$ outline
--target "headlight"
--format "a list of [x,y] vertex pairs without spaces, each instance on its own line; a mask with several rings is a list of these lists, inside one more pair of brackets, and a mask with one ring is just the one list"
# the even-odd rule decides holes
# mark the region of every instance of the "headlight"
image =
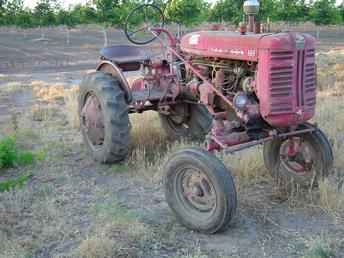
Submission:
[[249,103],[249,100],[247,96],[244,92],[240,92],[236,94],[233,101],[234,107],[238,109],[239,110],[244,110]]

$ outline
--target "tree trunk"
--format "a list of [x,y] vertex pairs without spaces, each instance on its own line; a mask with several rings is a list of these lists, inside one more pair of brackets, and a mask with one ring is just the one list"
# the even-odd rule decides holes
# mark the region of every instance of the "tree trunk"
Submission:
[[66,39],[67,46],[68,45],[70,45],[70,28],[67,28]]
[[45,33],[43,28],[41,27],[40,26],[41,32],[41,39],[44,40],[45,40]]
[[181,25],[182,24],[178,23],[178,27],[177,32],[178,30],[177,35],[178,39],[180,39],[181,35]]
[[108,42],[108,37],[106,27],[103,28],[104,43],[104,47],[107,47],[109,45]]

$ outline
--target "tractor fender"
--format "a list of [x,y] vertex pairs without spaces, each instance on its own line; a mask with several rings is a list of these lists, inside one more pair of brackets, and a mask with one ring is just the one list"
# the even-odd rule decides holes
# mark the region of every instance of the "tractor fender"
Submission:
[[98,65],[96,69],[96,71],[100,71],[105,73],[110,74],[114,77],[116,77],[120,82],[120,86],[125,93],[125,97],[128,104],[130,104],[132,102],[133,96],[132,98],[132,93],[128,82],[121,69],[115,64],[111,62],[106,60],[102,60]]

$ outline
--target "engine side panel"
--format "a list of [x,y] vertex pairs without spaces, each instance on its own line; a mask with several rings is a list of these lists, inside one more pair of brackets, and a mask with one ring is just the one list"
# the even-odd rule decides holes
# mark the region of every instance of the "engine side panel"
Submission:
[[186,35],[182,38],[180,46],[182,51],[187,54],[192,55],[206,57],[216,57],[224,59],[238,60],[247,61],[251,61],[255,62],[258,61],[258,47],[260,39],[269,34],[250,34],[242,35],[236,32],[212,31],[202,31],[191,33]]
[[260,42],[259,49],[259,58],[257,78],[257,95],[260,101],[260,111],[263,118],[271,125],[277,127],[285,127],[299,124],[309,120],[314,116],[316,99],[316,80],[315,57],[315,42],[314,38],[308,35],[297,33],[280,33],[279,37],[273,36],[264,37]]

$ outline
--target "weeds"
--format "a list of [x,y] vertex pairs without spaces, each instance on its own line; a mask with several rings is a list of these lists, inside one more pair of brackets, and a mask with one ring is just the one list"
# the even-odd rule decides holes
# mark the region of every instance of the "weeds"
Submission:
[[336,256],[335,255],[331,248],[329,243],[328,242],[324,237],[320,237],[311,241],[309,249],[306,253],[302,258],[333,258]]
[[343,188],[327,179],[323,181],[319,182],[319,191],[320,199],[319,197],[320,206],[325,209],[325,210],[331,214],[336,214],[341,213],[339,212],[343,210],[344,204],[344,190]]
[[6,168],[13,167],[17,165],[29,165],[33,163],[35,159],[35,155],[32,152],[28,151],[22,151],[18,150],[18,148],[15,136],[8,136],[0,140],[0,169],[2,168]]
[[32,176],[32,174],[27,174],[29,175],[22,175],[16,178],[12,179],[8,179],[1,182],[0,183],[0,192],[4,192],[9,191],[16,188],[21,188],[26,185],[28,181]]
[[0,168],[5,168],[14,166],[16,162],[18,159],[18,152],[16,146],[16,142],[14,137],[6,137],[0,141]]

